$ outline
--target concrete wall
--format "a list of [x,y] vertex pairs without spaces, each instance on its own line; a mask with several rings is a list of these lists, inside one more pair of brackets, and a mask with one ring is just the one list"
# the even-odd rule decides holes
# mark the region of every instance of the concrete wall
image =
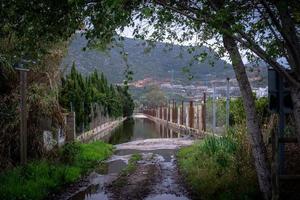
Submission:
[[79,135],[76,139],[84,142],[89,141],[93,139],[102,139],[108,135],[111,131],[122,123],[126,118],[121,118],[114,121],[107,122],[91,130],[85,132]]

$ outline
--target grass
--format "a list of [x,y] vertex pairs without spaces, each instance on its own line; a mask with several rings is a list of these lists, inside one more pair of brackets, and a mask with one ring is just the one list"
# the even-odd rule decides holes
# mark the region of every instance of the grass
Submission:
[[56,191],[63,186],[76,181],[90,170],[101,161],[109,157],[113,151],[112,145],[110,145],[100,141],[85,144],[73,143],[65,145],[59,152],[59,160],[45,160],[33,161],[22,167],[18,167],[0,174],[0,200],[18,200],[29,199],[36,200],[43,199],[51,193]]
[[126,176],[132,173],[136,170],[137,164],[138,161],[142,159],[142,158],[141,154],[133,154],[130,158],[128,162],[128,164],[121,172],[121,176]]
[[137,162],[142,159],[142,158],[141,154],[133,154],[130,158],[128,162],[128,164],[120,173],[120,177],[113,182],[114,187],[119,188],[119,189],[123,187],[127,184],[128,176],[134,172],[136,170],[137,166]]
[[179,168],[187,183],[191,188],[195,198],[199,199],[254,199],[259,197],[258,187],[255,170],[251,162],[251,157],[249,152],[245,149],[245,145],[241,143],[239,139],[229,136],[219,138],[213,137],[208,137],[201,141],[200,141],[189,147],[183,148],[177,153]]

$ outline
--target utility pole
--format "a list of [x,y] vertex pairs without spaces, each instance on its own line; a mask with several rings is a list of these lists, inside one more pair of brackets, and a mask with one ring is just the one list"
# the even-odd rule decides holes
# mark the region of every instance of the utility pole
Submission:
[[180,124],[183,125],[184,123],[183,124],[184,120],[184,102],[182,99],[181,105],[182,103],[181,114],[181,120]]
[[27,78],[27,73],[29,70],[30,69],[20,68],[16,68],[16,70],[20,72],[20,157],[21,165],[25,165],[27,162],[27,118],[28,114],[27,113],[26,98]]
[[213,116],[213,120],[212,127],[213,133],[215,133],[216,125],[216,104],[215,89],[215,84],[213,84],[213,103],[212,107],[213,105],[212,109],[213,113],[212,112]]
[[[284,137],[285,121],[284,102],[284,91],[283,82],[283,78],[279,76],[279,125],[278,127],[279,137],[282,138]],[[285,158],[285,145],[284,143],[280,143],[279,146],[279,170],[278,168],[279,174],[283,174],[284,173],[285,163],[284,164]]]
[[85,117],[84,104],[84,102],[82,102],[83,118],[83,120],[82,124],[83,122],[82,127],[82,133],[84,133],[84,131],[85,123],[84,125]]
[[230,91],[229,80],[230,80],[228,76],[227,78],[227,84],[226,99],[226,127],[228,130],[229,126],[229,118],[230,102]]
[[202,110],[203,108],[202,113],[202,118],[201,116],[202,120],[202,127],[203,125],[202,129],[205,133],[206,129],[206,94],[204,91],[203,96],[203,103]]

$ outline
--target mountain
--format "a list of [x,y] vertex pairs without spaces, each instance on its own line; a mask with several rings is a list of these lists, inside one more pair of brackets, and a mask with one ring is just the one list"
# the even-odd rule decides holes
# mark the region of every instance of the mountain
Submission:
[[[209,48],[205,47],[198,48],[194,53],[188,53],[188,47],[184,46],[174,45],[170,48],[164,43],[157,43],[148,53],[147,50],[149,49],[145,41],[126,38],[123,41],[123,48],[128,54],[128,63],[132,72],[133,70],[133,81],[148,79],[159,81],[165,81],[174,78],[176,83],[187,84],[197,81],[208,81],[214,79],[224,79],[227,77],[234,78],[234,73],[232,67],[224,61],[219,59],[213,58],[214,52],[210,51]],[[84,74],[88,74],[96,69],[103,72],[107,78],[112,83],[122,83],[125,78],[124,73],[126,69],[126,63],[120,53],[123,49],[120,47],[114,47],[102,52],[96,49],[88,49],[84,51],[82,50],[87,44],[85,37],[80,34],[75,34],[69,45],[67,56],[63,60],[61,66],[69,70],[73,62],[75,63],[79,71]],[[207,52],[209,59],[203,63],[194,60],[192,57],[202,52]],[[185,70],[190,63],[189,73],[184,73]],[[187,74],[192,75],[193,79],[190,81]],[[214,62],[214,66],[211,66],[210,61]]]

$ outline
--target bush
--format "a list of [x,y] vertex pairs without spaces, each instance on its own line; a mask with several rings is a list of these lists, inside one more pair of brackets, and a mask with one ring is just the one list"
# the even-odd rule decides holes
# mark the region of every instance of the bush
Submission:
[[178,161],[180,170],[186,179],[186,181],[191,187],[194,194],[198,199],[200,194],[201,199],[250,199],[256,197],[258,194],[258,188],[255,170],[251,163],[251,158],[245,144],[241,143],[241,136],[233,136],[230,132],[228,136],[219,138],[215,137],[208,137],[203,140],[198,142],[191,146],[181,149],[178,154]]
[[74,163],[75,160],[77,155],[80,153],[81,149],[81,147],[79,143],[73,142],[72,143],[68,143],[61,149],[60,154],[60,160],[65,163],[69,164]]
[[100,141],[85,144],[75,143],[66,144],[60,151],[59,154],[60,158],[58,162],[46,160],[34,161],[23,167],[18,167],[0,174],[0,199],[4,200],[43,199],[50,193],[55,191],[62,186],[73,182],[77,180],[89,170],[95,166],[98,162],[107,158],[112,154],[112,147],[113,146]]
[[[241,124],[245,124],[246,120],[246,117],[242,99],[241,97],[238,98],[230,100],[230,124],[231,126]],[[268,99],[267,97],[263,97],[255,100],[255,105],[257,113],[257,116],[260,121],[260,123],[264,123],[267,118],[270,117],[270,113],[268,109]]]

